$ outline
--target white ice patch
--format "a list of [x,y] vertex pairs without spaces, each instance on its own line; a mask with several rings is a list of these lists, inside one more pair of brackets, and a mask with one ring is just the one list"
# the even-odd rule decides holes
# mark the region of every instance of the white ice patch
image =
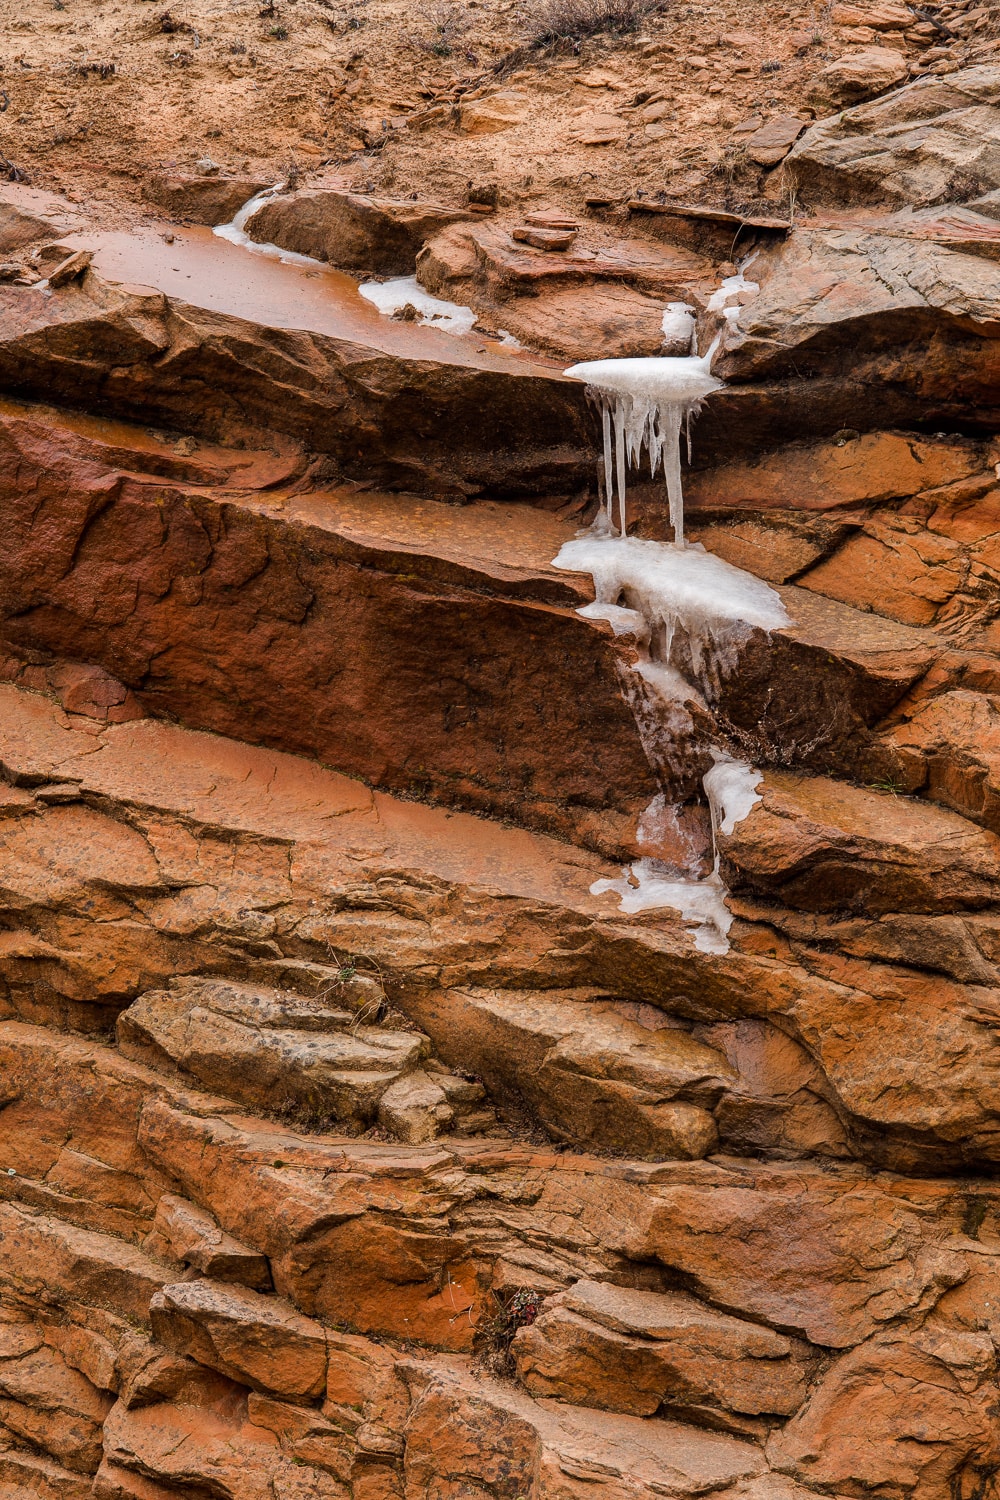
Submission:
[[667,907],[678,911],[683,919],[698,923],[693,934],[694,946],[700,952],[723,955],[729,950],[728,933],[734,918],[725,904],[726,887],[715,873],[701,881],[672,878],[666,867],[651,858],[635,861],[618,879],[600,879],[589,888],[594,895],[612,892],[620,896],[620,911],[629,915]]
[[662,328],[665,351],[670,354],[696,355],[697,351],[696,344],[696,318],[695,309],[686,303],[672,302],[667,305],[662,318]]
[[366,282],[359,286],[360,295],[374,305],[385,316],[394,316],[410,304],[419,315],[418,322],[456,334],[469,333],[478,320],[473,309],[434,297],[421,288],[415,277],[399,277],[383,282]]
[[744,274],[756,257],[758,251],[741,263],[736,275],[724,279],[720,286],[712,295],[707,304],[707,310],[711,312],[722,312],[728,317],[735,311],[738,317],[738,305],[735,310],[730,306],[735,300],[737,304],[742,293],[756,293],[759,289],[759,284],[748,280]]
[[716,348],[715,343],[704,357],[660,357],[605,360],[579,363],[565,370],[566,375],[586,382],[590,394],[601,403],[604,453],[603,506],[595,528],[602,533],[612,529],[612,495],[617,490],[619,535],[626,536],[625,496],[628,465],[637,465],[643,448],[648,451],[650,471],[654,477],[662,462],[675,543],[683,546],[684,531],[680,447],[681,428],[686,428],[690,451],[690,423],[704,398],[724,384],[710,374],[710,364]]
[[707,651],[723,655],[735,637],[743,637],[747,625],[770,631],[792,624],[778,594],[767,583],[709,553],[698,544],[683,547],[632,537],[600,536],[586,534],[564,544],[553,564],[568,571],[588,573],[593,577],[598,604],[603,609],[623,606],[641,616],[658,646],[657,659],[669,665],[674,636],[681,629],[688,640],[694,671],[699,672]]
[[248,200],[229,223],[214,227],[213,235],[253,252],[284,263],[328,269],[326,263],[302,254],[290,251],[271,243],[261,243],[254,240],[247,234],[245,226],[251,217],[270,199],[285,188],[283,183],[267,189]]
[[715,763],[703,778],[703,785],[708,798],[712,816],[713,834],[732,835],[737,823],[742,821],[762,798],[757,789],[763,780],[762,774],[745,763],[734,759],[718,751],[713,751]]
[[[715,763],[702,779],[711,810],[715,852],[712,873],[704,879],[684,878],[679,871],[652,857],[637,860],[616,879],[605,878],[592,883],[591,894],[617,893],[621,911],[630,915],[666,907],[678,911],[683,920],[697,922],[693,935],[696,950],[723,956],[729,949],[728,934],[734,919],[726,904],[728,891],[721,877],[719,852],[716,844],[717,834],[731,835],[736,827],[762,799],[757,789],[763,778],[754,768],[717,750],[713,752]],[[675,812],[660,793],[645,810],[636,834],[639,846],[656,844],[669,828],[676,834],[680,823]]]

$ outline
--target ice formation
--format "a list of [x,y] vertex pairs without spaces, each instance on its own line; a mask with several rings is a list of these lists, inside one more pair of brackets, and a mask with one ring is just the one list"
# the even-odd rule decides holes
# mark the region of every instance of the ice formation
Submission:
[[700,677],[713,664],[730,656],[732,646],[745,637],[748,626],[774,631],[792,623],[777,593],[763,581],[704,550],[699,544],[682,547],[633,537],[584,534],[564,544],[554,562],[561,569],[592,574],[597,600],[582,611],[590,617],[608,619],[617,633],[644,631],[654,659],[670,665],[676,636],[683,634],[694,672]]
[[[411,304],[419,316],[417,320],[420,324],[433,326],[452,333],[463,334],[469,332],[477,322],[477,316],[471,309],[433,297],[421,288],[414,277],[400,277],[384,282],[365,282],[358,287],[360,295],[375,306],[383,315],[393,316]],[[279,260],[283,263],[329,269],[326,263],[306,255],[286,250],[274,244],[257,242],[247,234],[245,226],[261,206],[285,188],[285,183],[279,183],[258,193],[242,206],[231,222],[213,228],[214,235],[255,253]],[[509,347],[521,347],[511,335],[501,330],[498,336],[499,342]]]
[[359,286],[360,295],[374,305],[386,316],[392,316],[400,312],[409,304],[419,315],[418,322],[457,334],[469,333],[478,320],[473,309],[434,297],[422,289],[414,276],[394,278],[384,282],[366,282]]
[[[597,599],[578,611],[587,618],[606,620],[616,635],[632,635],[639,659],[626,672],[626,689],[652,762],[655,734],[680,735],[691,725],[690,710],[695,704],[706,710],[723,675],[737,666],[739,647],[753,627],[770,632],[792,624],[778,594],[766,583],[685,540],[679,441],[703,399],[723,385],[710,371],[718,337],[706,355],[596,361],[574,365],[566,374],[584,381],[601,406],[603,434],[603,492],[601,509],[592,529],[564,545],[554,561],[558,568],[592,574]],[[692,848],[684,865],[669,865],[651,852],[636,860],[617,878],[596,881],[592,893],[614,892],[627,915],[670,906],[695,925],[694,944],[700,952],[725,954],[732,920],[720,871],[718,835],[729,835],[760,799],[761,773],[721,749],[711,749],[712,764],[701,780],[711,815],[714,860],[710,875],[698,879],[699,858]],[[627,536],[625,501],[627,465],[639,459],[647,448],[652,475],[663,465],[674,533],[673,545]],[[647,807],[636,832],[640,850],[684,846],[678,813],[660,793]],[[741,294],[757,289],[744,275],[748,261],[712,295],[707,308],[732,324],[739,318]],[[669,305],[662,317],[665,347],[696,349],[693,310],[677,302]],[[618,528],[614,528],[613,494],[618,493]]]
[[613,529],[613,493],[618,492],[618,534],[625,538],[627,530],[625,504],[627,467],[638,463],[643,447],[648,451],[651,475],[663,466],[675,543],[683,547],[684,529],[680,450],[681,430],[685,427],[690,445],[690,423],[704,398],[723,384],[711,374],[710,365],[716,344],[703,356],[616,359],[579,363],[566,370],[566,375],[586,382],[589,392],[599,401],[602,415],[604,458],[603,505],[596,529],[607,532]]
[[[598,879],[591,887],[591,894],[616,893],[620,898],[620,910],[631,915],[668,906],[678,911],[684,920],[697,922],[693,937],[697,951],[721,955],[729,950],[728,934],[733,918],[725,899],[728,893],[720,872],[720,858],[716,840],[718,833],[730,834],[762,798],[757,790],[762,778],[759,771],[715,749],[713,766],[702,779],[711,809],[714,856],[712,872],[702,880],[670,867],[652,856],[638,859],[617,879]],[[638,844],[655,844],[662,838],[662,820],[665,813],[675,813],[660,794],[647,809],[638,827]]]
[[253,196],[245,203],[230,222],[214,227],[213,234],[245,249],[289,264],[329,269],[326,263],[300,253],[289,251],[271,243],[260,243],[252,239],[246,232],[245,225],[262,205],[285,188],[285,183],[279,183]]
[[759,284],[748,280],[744,274],[756,257],[757,251],[743,262],[734,276],[724,279],[707,303],[707,311],[721,313],[724,319],[732,326],[738,321],[741,309],[740,297],[743,292],[755,292],[759,290]]
[[665,355],[697,355],[696,338],[696,320],[695,309],[688,304],[679,302],[673,302],[668,304],[662,318],[662,330]]
[[[655,714],[657,731],[683,735],[692,702],[706,708],[722,673],[737,666],[739,647],[751,629],[776,630],[792,624],[779,596],[767,583],[692,544],[684,547],[636,538],[588,534],[565,543],[554,561],[557,567],[593,575],[597,599],[579,610],[584,617],[608,620],[616,635],[632,634],[640,659],[626,670],[626,687],[644,743],[652,750],[651,714]],[[595,882],[592,893],[615,892],[627,915],[670,906],[695,923],[694,946],[705,953],[725,954],[732,917],[725,903],[727,892],[720,871],[717,835],[730,835],[759,799],[760,772],[719,749],[711,750],[713,761],[702,782],[711,813],[714,859],[711,874],[699,880],[693,857],[684,869],[669,866],[652,854],[638,859],[616,879]],[[660,793],[646,809],[636,834],[640,848],[661,848],[669,828],[677,845],[678,816]],[[644,691],[634,691],[637,677]]]

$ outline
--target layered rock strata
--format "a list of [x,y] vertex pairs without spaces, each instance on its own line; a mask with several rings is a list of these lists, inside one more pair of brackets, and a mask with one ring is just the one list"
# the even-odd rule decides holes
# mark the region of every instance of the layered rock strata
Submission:
[[[580,392],[530,360],[457,342],[440,362],[244,320],[89,271],[59,290],[5,283],[0,429],[0,1489],[18,1500],[403,1500],[461,1494],[507,1500],[718,1496],[718,1500],[989,1500],[1000,1484],[998,1095],[1000,844],[993,297],[951,273],[990,260],[883,218],[874,230],[816,224],[762,248],[759,292],[729,324],[727,410],[758,413],[753,434],[721,452],[718,414],[689,489],[694,539],[776,586],[792,625],[742,633],[666,727],[627,690],[642,642],[578,613],[593,589],[550,562],[587,512],[588,422]],[[704,873],[716,854],[734,919],[727,953],[705,953],[669,907],[630,918],[602,887],[638,849],[637,816],[657,796],[678,808],[657,854]],[[719,744],[760,767],[759,801],[713,844],[699,786]],[[893,290],[886,257],[908,244],[935,275]],[[836,415],[870,407],[872,371],[893,387],[885,409],[829,437]],[[637,487],[637,526],[663,536],[663,497]],[[429,224],[415,210],[413,232],[454,243],[484,226]],[[844,368],[862,329],[868,385]],[[800,420],[817,389],[827,393],[814,432]],[[961,431],[935,431],[940,411],[962,409]],[[678,632],[678,661],[691,668],[697,644]]]

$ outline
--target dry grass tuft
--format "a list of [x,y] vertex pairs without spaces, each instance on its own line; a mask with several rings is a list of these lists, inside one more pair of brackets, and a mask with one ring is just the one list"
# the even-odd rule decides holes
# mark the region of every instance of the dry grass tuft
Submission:
[[666,8],[666,0],[544,0],[534,15],[528,44],[535,49],[561,43],[577,43],[589,37],[601,34],[625,35],[639,30],[647,17]]

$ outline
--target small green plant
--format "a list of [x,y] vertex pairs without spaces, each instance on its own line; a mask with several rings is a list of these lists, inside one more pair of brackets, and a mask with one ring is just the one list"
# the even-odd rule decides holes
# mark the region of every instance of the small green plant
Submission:
[[288,29],[282,24],[278,23],[269,27],[269,35],[276,40],[286,40],[289,35]]

